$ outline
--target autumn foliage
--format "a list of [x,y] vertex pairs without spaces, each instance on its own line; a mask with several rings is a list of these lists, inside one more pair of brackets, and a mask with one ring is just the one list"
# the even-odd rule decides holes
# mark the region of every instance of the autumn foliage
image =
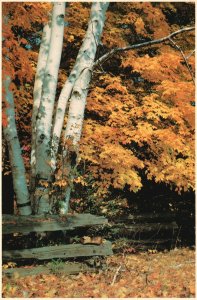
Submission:
[[[98,187],[97,194],[104,196],[111,187],[121,189],[128,185],[130,190],[136,192],[142,187],[141,174],[145,173],[148,179],[153,179],[157,182],[164,182],[175,188],[178,192],[194,189],[194,108],[191,104],[194,100],[195,88],[190,74],[183,61],[181,54],[169,42],[164,45],[159,45],[122,53],[113,58],[103,66],[106,74],[94,74],[94,78],[87,102],[87,118],[85,122],[83,137],[81,144],[81,158],[86,161],[86,172],[84,177],[88,179],[90,173],[96,180],[92,185]],[[103,38],[103,45],[110,46],[110,48],[121,47],[147,39],[153,39],[165,36],[180,27],[176,24],[169,24],[165,15],[166,10],[176,12],[176,7],[171,4],[131,3],[115,3],[109,11]],[[183,45],[186,56],[192,51],[194,34],[190,32],[187,36],[176,37],[176,43]],[[194,57],[191,57],[189,62],[194,70]]]
[[[75,185],[91,189],[91,193],[96,197],[105,197],[114,189],[123,189],[127,187],[130,191],[137,192],[142,188],[142,176],[146,176],[147,179],[165,183],[178,192],[194,190],[194,105],[195,87],[189,70],[180,52],[173,43],[169,41],[164,43],[129,51],[118,52],[101,66],[95,68],[88,96],[82,138],[80,142],[80,150]],[[12,2],[3,4],[3,13],[4,17],[3,28],[3,74],[11,75],[16,109],[16,118],[21,145],[27,170],[29,170],[31,127],[30,127],[33,97],[33,84],[43,23],[47,20],[51,7],[51,3]],[[165,3],[131,2],[127,3],[113,2],[109,7],[102,38],[102,43],[98,48],[97,58],[116,47],[122,47],[164,37],[184,26],[192,26],[193,20],[194,3]],[[90,3],[82,2],[69,3],[65,23],[64,45],[58,84],[58,91],[62,87],[73,65],[86,30],[87,22],[89,17]],[[190,31],[176,36],[173,40],[181,48],[188,60],[191,71],[194,72],[195,55],[190,55],[194,48],[194,32]],[[62,171],[60,146],[58,167],[55,187],[64,185],[61,176]],[[189,12],[181,24],[180,17],[186,7]],[[3,113],[3,125],[6,126],[6,118]],[[6,19],[7,14],[12,18]]]

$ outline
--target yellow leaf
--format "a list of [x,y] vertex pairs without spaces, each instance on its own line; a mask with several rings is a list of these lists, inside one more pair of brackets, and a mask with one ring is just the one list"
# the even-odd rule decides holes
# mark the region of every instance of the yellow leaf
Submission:
[[56,293],[56,289],[54,288],[55,289],[50,289],[46,294],[45,292],[45,296],[48,298],[54,298],[54,297]]
[[194,295],[195,295],[195,284],[193,283],[192,282],[189,286],[190,293]]
[[74,40],[74,36],[72,35],[70,35],[67,40],[70,42],[73,42]]

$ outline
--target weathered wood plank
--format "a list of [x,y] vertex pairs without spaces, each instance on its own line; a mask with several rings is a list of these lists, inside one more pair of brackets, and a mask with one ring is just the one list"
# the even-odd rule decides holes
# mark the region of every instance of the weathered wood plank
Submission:
[[60,268],[54,269],[49,265],[43,266],[39,266],[28,268],[23,267],[17,268],[12,268],[6,269],[2,271],[2,275],[5,276],[11,277],[15,274],[19,274],[20,277],[29,276],[34,276],[40,274],[49,274],[55,272],[62,274],[70,275],[88,271],[89,272],[94,272],[95,270],[95,268],[87,266],[86,264],[82,263],[77,263],[67,262]]
[[175,213],[171,213],[167,212],[168,213],[151,213],[135,214],[131,214],[117,218],[115,222],[117,223],[118,222],[143,222],[152,223],[153,221],[156,222],[171,221],[175,220],[176,216],[176,214]]
[[170,223],[154,223],[140,224],[138,223],[130,225],[118,224],[117,224],[113,227],[116,228],[118,230],[127,232],[149,232],[159,230],[173,230],[178,229],[177,223],[176,222],[172,222]]
[[51,215],[47,218],[43,216],[19,216],[3,215],[2,222],[2,233],[7,234],[19,232],[20,233],[38,232],[49,231],[68,230],[72,230],[76,228],[94,226],[99,225],[103,225],[108,223],[108,221],[105,217],[101,216],[97,216],[89,214],[77,214],[73,215],[70,215],[62,217],[57,215]]
[[98,255],[99,256],[113,255],[112,249],[112,245],[111,242],[107,241],[106,240],[103,244],[99,245],[89,245],[75,244],[65,245],[53,246],[38,248],[19,250],[11,250],[3,251],[2,254],[4,260],[6,260],[13,259],[11,260],[20,259],[29,259],[33,258],[35,259],[42,260],[56,258],[63,258],[82,257],[86,257]]
[[[134,240],[135,239],[126,239],[126,242],[130,244],[131,245],[148,245],[155,244],[153,245],[160,244],[172,243],[172,239],[154,239],[156,240],[152,239],[146,239],[148,240],[140,239],[142,240],[138,239]],[[118,240],[115,241],[118,242]]]

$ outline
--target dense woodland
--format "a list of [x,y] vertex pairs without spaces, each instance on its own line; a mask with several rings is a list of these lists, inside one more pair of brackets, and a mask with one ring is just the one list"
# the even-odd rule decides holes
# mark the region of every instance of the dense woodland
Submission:
[[[62,3],[40,2],[3,2],[2,7],[2,71],[3,87],[2,120],[3,129],[2,140],[2,214],[28,215],[42,215],[43,226],[51,214],[89,213],[106,216],[112,223],[119,218],[123,219],[130,214],[167,215],[174,212],[179,231],[175,241],[175,245],[194,245],[195,182],[195,148],[194,144],[195,116],[195,2],[113,2],[107,3],[75,2]],[[4,297],[191,297],[195,296],[193,263],[194,251],[186,249],[162,253],[155,252],[139,253],[135,247],[124,246],[121,240],[120,251],[122,255],[115,255],[107,259],[108,270],[100,270],[98,274],[81,274],[71,277],[59,276],[57,262],[52,262],[53,270],[52,275],[29,276],[25,281],[16,273],[12,279],[4,278],[3,293]],[[44,246],[44,238],[36,234],[36,238],[27,237],[30,248],[35,243]],[[116,241],[116,229],[112,229],[112,233],[108,232],[108,239],[111,233]],[[114,249],[118,248],[119,239],[112,244]],[[16,265],[10,261],[10,266]],[[5,239],[5,243],[11,243]]]

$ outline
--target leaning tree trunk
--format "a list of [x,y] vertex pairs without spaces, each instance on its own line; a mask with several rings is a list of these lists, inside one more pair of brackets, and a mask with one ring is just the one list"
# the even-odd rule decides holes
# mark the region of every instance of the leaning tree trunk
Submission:
[[42,95],[39,108],[37,117],[36,130],[36,179],[37,179],[35,191],[35,195],[34,200],[36,208],[36,213],[41,214],[50,211],[49,195],[51,180],[51,166],[50,162],[51,154],[51,129],[56,91],[58,74],[62,50],[64,29],[65,2],[55,2],[53,7],[51,27],[51,34],[48,57],[47,59],[42,88]]
[[30,192],[32,207],[34,207],[34,200],[33,198],[35,190],[36,176],[36,124],[36,120],[38,115],[38,111],[40,106],[42,94],[43,83],[46,66],[49,51],[49,47],[51,34],[51,28],[48,23],[44,27],[43,32],[42,39],[39,52],[37,67],[34,85],[33,98],[33,103],[32,124],[32,139],[31,148],[31,166],[30,187]]
[[66,214],[68,210],[71,190],[72,184],[73,179],[75,175],[75,169],[77,162],[78,149],[79,145],[79,141],[81,137],[83,121],[87,95],[93,67],[97,49],[97,47],[99,44],[104,24],[105,17],[105,13],[109,4],[105,2],[94,2],[92,5],[90,19],[87,32],[83,42],[82,48],[80,50],[80,57],[78,69],[80,72],[78,75],[72,91],[68,116],[68,119],[64,136],[65,141],[65,148],[63,153],[64,161],[64,166],[66,170],[67,180],[67,186],[65,192],[65,199],[61,202],[60,211],[62,214]]
[[3,127],[3,133],[8,145],[9,151],[9,155],[12,173],[13,179],[14,191],[16,195],[17,206],[19,211],[19,215],[29,215],[32,213],[31,206],[29,198],[29,194],[26,181],[25,172],[24,162],[22,157],[21,150],[16,128],[15,117],[14,101],[12,92],[9,90],[11,81],[10,77],[6,76],[5,80],[3,82],[5,101],[6,106],[5,111],[7,122],[6,126]]

